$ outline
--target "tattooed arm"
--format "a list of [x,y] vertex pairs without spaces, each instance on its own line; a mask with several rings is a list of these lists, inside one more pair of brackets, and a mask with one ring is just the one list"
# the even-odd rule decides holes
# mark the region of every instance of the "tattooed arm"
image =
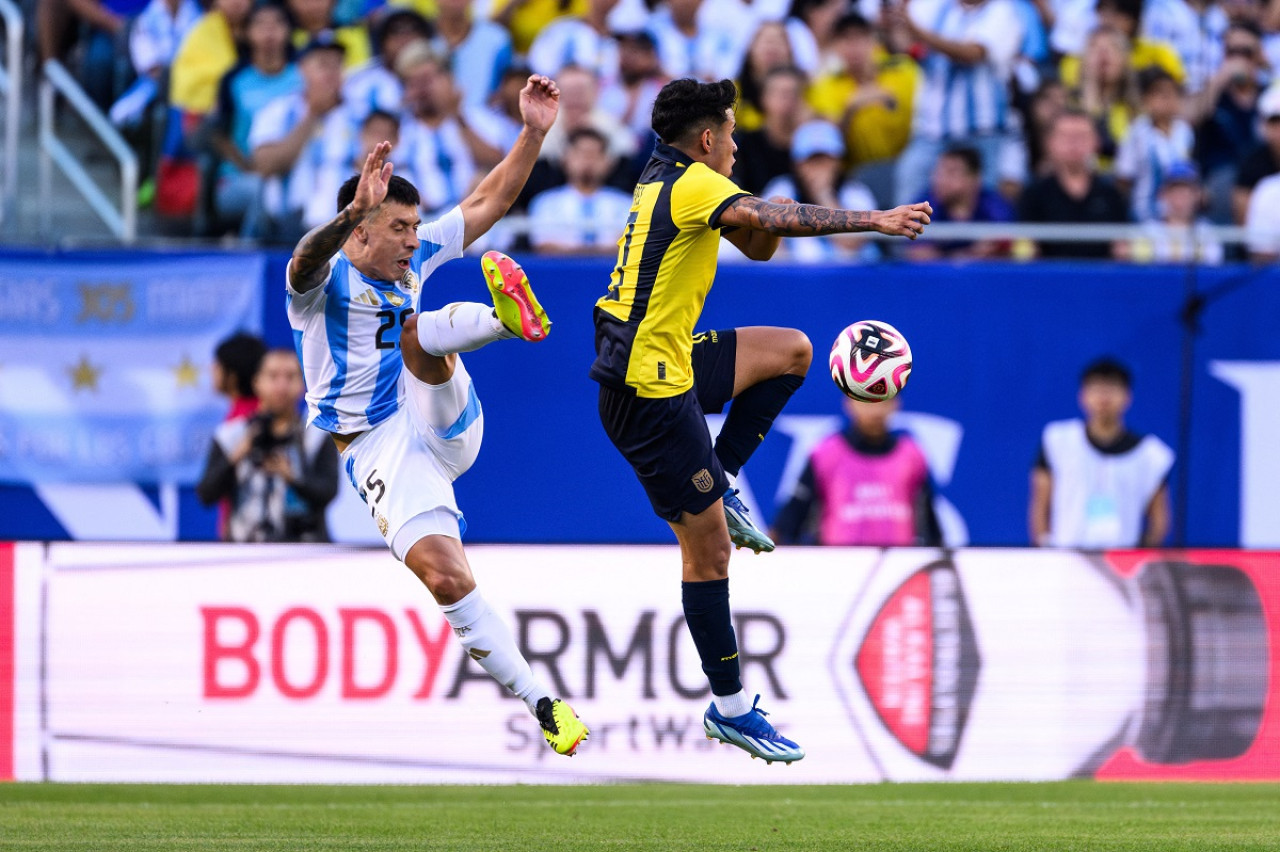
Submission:
[[390,143],[385,141],[378,144],[366,159],[353,200],[330,221],[313,229],[303,237],[295,248],[289,264],[289,281],[294,290],[300,293],[307,292],[322,284],[328,272],[330,259],[340,250],[350,235],[385,198],[393,166],[385,160],[391,149]]
[[721,213],[720,222],[724,225],[735,226],[780,236],[815,236],[843,233],[876,232],[888,235],[903,236],[915,239],[930,221],[932,209],[928,201],[902,206],[886,211],[852,211],[807,204],[781,204],[763,200],[754,196],[745,196],[734,201]]

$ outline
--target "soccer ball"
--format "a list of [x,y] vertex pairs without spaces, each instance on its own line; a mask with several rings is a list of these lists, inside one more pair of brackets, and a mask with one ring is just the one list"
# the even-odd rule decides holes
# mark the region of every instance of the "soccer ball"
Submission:
[[910,348],[905,338],[897,329],[885,322],[867,320],[853,323],[840,332],[832,346],[829,358],[829,364],[833,380],[843,393],[855,400],[875,402],[891,399],[905,386],[912,369],[912,357]]

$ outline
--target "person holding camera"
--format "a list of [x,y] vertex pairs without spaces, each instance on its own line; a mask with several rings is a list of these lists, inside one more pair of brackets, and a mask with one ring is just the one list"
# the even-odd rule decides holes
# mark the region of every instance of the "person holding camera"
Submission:
[[336,494],[338,483],[338,459],[335,447],[323,431],[305,424],[299,410],[305,387],[296,354],[287,348],[267,351],[252,383],[260,404],[255,414],[226,421],[216,430],[196,494],[207,507],[226,497],[232,505],[223,538],[235,542],[319,542],[328,540],[324,511]]

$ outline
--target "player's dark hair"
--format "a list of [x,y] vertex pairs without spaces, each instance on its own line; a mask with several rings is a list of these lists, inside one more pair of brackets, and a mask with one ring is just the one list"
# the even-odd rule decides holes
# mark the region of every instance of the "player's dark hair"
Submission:
[[942,156],[950,157],[959,160],[963,165],[967,173],[971,175],[976,175],[982,173],[982,155],[978,149],[968,145],[958,144],[951,146],[944,150]]
[[1092,380],[1099,380],[1117,383],[1128,389],[1132,389],[1132,376],[1130,371],[1122,362],[1110,357],[1104,357],[1096,360],[1087,365],[1081,374],[1080,383],[1081,387]]
[[700,131],[712,126],[718,128],[727,120],[726,111],[734,106],[736,99],[736,89],[733,81],[726,79],[711,83],[704,83],[691,78],[682,78],[666,83],[655,100],[652,112],[651,125],[660,140],[667,144],[674,144],[685,140],[691,133]]
[[255,335],[244,332],[238,332],[219,343],[214,351],[214,358],[224,372],[234,377],[238,394],[245,397],[253,397],[253,379],[258,371],[267,347],[263,340]]
[[571,131],[566,138],[567,145],[572,146],[582,139],[592,139],[599,143],[603,149],[608,150],[609,141],[605,134],[596,128],[591,126],[584,126]]
[[[420,196],[413,184],[398,175],[393,174],[388,184],[388,190],[383,203],[390,202],[415,207],[420,203]],[[338,191],[337,202],[337,210],[341,211],[353,201],[359,181],[359,175],[354,175],[345,181]]]

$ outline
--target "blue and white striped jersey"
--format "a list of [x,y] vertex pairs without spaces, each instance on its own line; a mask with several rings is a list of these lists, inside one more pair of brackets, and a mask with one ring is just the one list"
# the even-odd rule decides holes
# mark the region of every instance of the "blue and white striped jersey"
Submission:
[[462,256],[464,223],[460,208],[455,207],[439,219],[425,224],[417,230],[422,244],[410,261],[410,270],[397,283],[372,279],[360,274],[341,251],[330,262],[329,276],[323,285],[301,294],[287,281],[287,312],[307,386],[308,421],[330,433],[346,434],[364,431],[389,418],[400,406],[404,395],[399,379],[403,367],[399,347],[401,326],[419,307],[422,284],[442,263]]

